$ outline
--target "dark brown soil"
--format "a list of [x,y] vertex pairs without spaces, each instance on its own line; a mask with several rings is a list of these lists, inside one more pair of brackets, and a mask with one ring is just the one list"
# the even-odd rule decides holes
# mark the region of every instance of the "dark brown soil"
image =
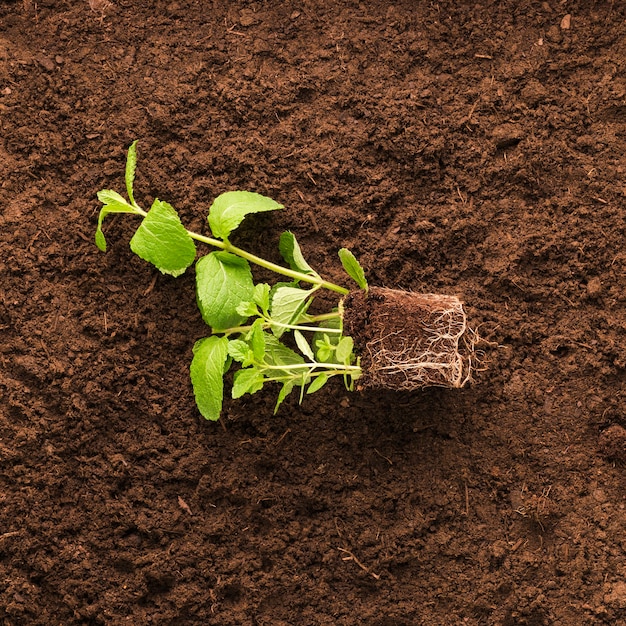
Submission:
[[[7,625],[134,624],[181,625],[625,625],[626,621],[626,469],[622,452],[626,422],[626,5],[613,0],[429,2],[118,0],[109,8],[93,0],[3,1],[0,9],[0,620]],[[110,251],[102,255],[93,243],[99,188],[123,189],[124,152],[133,139],[141,140],[137,198],[148,206],[156,195],[177,207],[186,226],[206,233],[206,207],[223,190],[246,189],[269,195],[289,208],[244,221],[236,243],[278,261],[277,238],[287,228],[295,233],[310,263],[335,281],[343,280],[336,249],[349,246],[363,262],[371,285],[457,295],[488,344],[489,368],[467,389],[348,393],[337,382],[298,405],[291,397],[273,418],[274,393],[227,401],[222,424],[203,422],[195,409],[188,372],[193,343],[207,332],[195,307],[192,271],[175,280],[160,275],[127,248],[135,223],[113,217],[107,227]]]
[[343,301],[344,332],[352,337],[363,373],[356,389],[388,389],[398,391],[413,391],[432,386],[459,388],[468,383],[472,376],[476,333],[469,325],[461,301],[455,296],[440,294],[423,294],[394,289],[371,287],[368,292],[351,292]]

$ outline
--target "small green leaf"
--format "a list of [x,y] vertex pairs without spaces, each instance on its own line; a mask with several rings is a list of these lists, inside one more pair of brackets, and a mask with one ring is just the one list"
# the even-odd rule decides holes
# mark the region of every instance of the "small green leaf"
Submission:
[[[283,324],[293,324],[298,321],[307,308],[310,303],[309,299],[312,294],[311,290],[309,290],[293,287],[280,287],[273,292],[271,306],[271,320]],[[273,325],[272,330],[278,338],[285,332],[285,328],[281,326]]]
[[353,348],[353,342],[352,338],[348,336],[343,336],[339,342],[336,348],[335,355],[338,362],[342,364],[350,364],[352,356]]
[[330,362],[332,357],[333,351],[329,346],[323,345],[318,348],[316,356],[316,360],[323,363]]
[[[329,335],[321,330],[316,332],[313,338],[313,343],[316,348],[316,360],[322,362],[335,362],[334,355],[335,349],[340,339],[340,338],[337,334]],[[326,324],[331,328],[340,326],[340,320],[329,320]]]
[[255,285],[253,298],[255,303],[260,307],[264,314],[267,314],[270,304],[270,293],[271,287],[266,283],[260,283]]
[[205,323],[217,330],[229,328],[240,324],[248,318],[237,312],[237,307],[243,302],[248,302],[252,300],[254,291],[254,286],[250,267],[247,261],[228,252],[219,251],[210,253],[197,261],[196,268],[196,289],[198,305]]
[[349,276],[356,282],[359,287],[365,291],[368,291],[368,284],[362,267],[352,252],[346,248],[339,249],[339,255],[342,265]]
[[102,230],[102,225],[105,218],[109,213],[122,213],[139,214],[139,212],[132,206],[117,192],[110,190],[102,190],[97,194],[98,200],[104,204],[99,213],[97,227],[95,234],[95,241],[98,248],[105,253],[106,249],[106,240]]
[[327,373],[321,373],[313,379],[307,390],[306,394],[311,394],[317,391],[327,383],[330,377]]
[[111,207],[111,212],[115,208],[119,212],[123,211],[131,213],[135,213],[136,209],[131,205],[127,201],[122,195],[115,191],[106,189],[98,192],[97,194],[98,200],[107,206]]
[[238,314],[245,318],[258,315],[258,311],[257,306],[254,302],[242,302],[235,308]]
[[219,420],[223,401],[223,380],[224,366],[228,357],[228,338],[212,336],[199,340],[194,347],[194,354],[190,368],[190,373],[196,401],[199,411],[206,419],[214,421]]
[[125,172],[125,180],[128,197],[132,205],[135,203],[133,193],[133,185],[135,177],[137,158],[136,150],[137,140],[135,140],[128,149]]
[[217,197],[211,206],[209,212],[208,220],[213,236],[223,239],[227,239],[232,231],[236,229],[247,214],[270,211],[285,208],[281,205],[269,198],[257,193],[245,191],[233,191],[224,193]]
[[196,251],[194,243],[173,207],[167,203],[155,199],[151,209],[141,223],[130,243],[131,250],[141,258],[155,265],[162,273],[171,275],[175,277],[180,275],[194,262]]
[[299,330],[294,330],[293,334],[297,345],[300,351],[307,357],[313,361],[315,360],[314,354],[309,344],[306,339],[303,335]]
[[264,382],[263,374],[255,368],[250,368],[239,370],[234,374],[232,393],[232,398],[236,399],[242,396],[246,393],[253,394],[260,390],[263,386]]
[[283,344],[273,335],[266,333],[264,334],[265,342],[265,363],[272,366],[293,365],[303,364],[303,369],[297,368],[289,370],[272,370],[272,376],[298,376],[305,372],[309,372],[309,367],[304,365],[304,359],[300,355]]
[[107,246],[106,239],[101,229],[101,226],[98,226],[95,235],[95,241],[96,245],[102,252],[106,252]]
[[291,269],[305,273],[317,275],[305,260],[303,256],[299,245],[293,233],[287,231],[281,234],[279,242],[279,249],[281,254],[290,267]]
[[263,330],[263,319],[258,319],[253,325],[252,330],[250,331],[248,339],[252,348],[253,356],[257,361],[262,362],[265,356],[265,334]]
[[243,364],[245,367],[251,364],[253,354],[248,344],[245,341],[238,339],[228,341],[228,354],[236,361]]
[[274,410],[274,415],[276,414],[279,408],[283,402],[293,389],[295,385],[295,381],[290,380],[284,383],[278,395],[277,401]]

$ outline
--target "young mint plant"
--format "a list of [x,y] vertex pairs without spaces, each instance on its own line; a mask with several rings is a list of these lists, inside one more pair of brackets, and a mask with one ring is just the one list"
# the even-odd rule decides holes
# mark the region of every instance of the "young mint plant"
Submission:
[[[156,198],[147,212],[135,202],[133,190],[137,160],[137,141],[128,150],[125,173],[127,199],[115,191],[103,190],[97,194],[102,205],[94,238],[99,249],[106,252],[106,241],[102,228],[105,217],[112,213],[123,213],[139,216],[142,220],[130,242],[131,251],[173,277],[181,275],[195,262],[197,303],[203,319],[213,333],[195,343],[190,370],[191,379],[198,409],[207,420],[218,420],[221,414],[224,390],[224,375],[234,366],[232,398],[258,392],[269,382],[280,384],[275,412],[290,393],[298,387],[301,402],[305,395],[320,390],[332,376],[342,376],[347,389],[352,389],[361,372],[359,360],[354,353],[353,339],[343,334],[341,301],[335,310],[315,315],[307,313],[319,289],[328,289],[342,296],[350,290],[326,280],[308,264],[293,233],[287,231],[281,235],[278,248],[288,267],[270,262],[233,245],[229,238],[247,215],[283,209],[282,205],[262,195],[246,191],[229,191],[218,196],[209,209],[208,223],[212,236],[208,237],[185,229],[174,207]],[[366,292],[368,287],[363,270],[352,253],[344,248],[338,253],[345,272]],[[275,284],[255,283],[251,263],[290,279]],[[196,260],[196,241],[217,249]]]

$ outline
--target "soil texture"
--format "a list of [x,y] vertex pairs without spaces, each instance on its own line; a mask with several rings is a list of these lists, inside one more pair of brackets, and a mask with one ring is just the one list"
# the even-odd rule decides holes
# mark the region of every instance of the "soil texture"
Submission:
[[[5,0],[0,2],[0,620],[6,626],[96,625],[571,626],[626,626],[626,4],[613,0],[335,1],[327,0]],[[486,344],[485,367],[465,389],[346,392],[339,380],[299,403],[291,396],[273,417],[273,390],[227,402],[220,423],[204,422],[196,411],[188,373],[194,341],[208,334],[195,304],[193,271],[171,279],[132,255],[127,244],[138,222],[121,215],[107,219],[108,253],[99,253],[93,241],[100,188],[122,189],[126,148],[139,139],[136,199],[145,207],[157,196],[175,206],[187,228],[208,234],[206,214],[213,197],[232,188],[256,191],[285,204],[286,210],[248,218],[236,232],[236,244],[279,263],[278,238],[284,229],[294,232],[309,263],[332,282],[347,283],[335,251],[348,246],[363,263],[370,285],[458,296]]]

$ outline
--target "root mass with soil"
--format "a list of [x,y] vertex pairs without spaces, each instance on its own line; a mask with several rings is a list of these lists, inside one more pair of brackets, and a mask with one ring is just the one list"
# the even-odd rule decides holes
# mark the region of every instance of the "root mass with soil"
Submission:
[[368,293],[352,292],[344,301],[344,331],[353,338],[360,353],[363,375],[359,380],[359,388],[380,388],[411,391],[430,386],[453,388],[463,387],[471,378],[474,359],[475,333],[468,327],[466,315],[462,303],[457,297],[439,294],[421,294],[385,288],[372,287]]

